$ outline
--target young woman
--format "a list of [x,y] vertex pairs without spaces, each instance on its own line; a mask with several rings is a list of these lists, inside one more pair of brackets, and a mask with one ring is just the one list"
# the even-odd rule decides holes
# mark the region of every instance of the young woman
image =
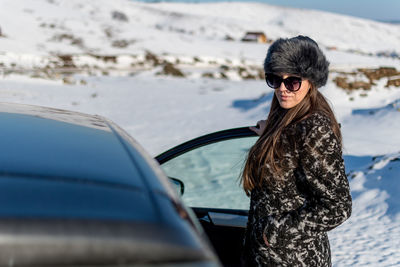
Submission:
[[304,35],[288,39],[279,39],[270,46],[264,64],[267,85],[275,90],[267,120],[257,122],[258,127],[251,128],[261,136],[249,152],[242,176],[242,183],[245,191],[251,198],[250,209],[245,241],[243,262],[245,266],[331,266],[331,256],[327,232],[341,224],[350,216],[352,203],[342,157],[340,128],[329,105],[317,88],[326,84],[329,64],[316,42]]

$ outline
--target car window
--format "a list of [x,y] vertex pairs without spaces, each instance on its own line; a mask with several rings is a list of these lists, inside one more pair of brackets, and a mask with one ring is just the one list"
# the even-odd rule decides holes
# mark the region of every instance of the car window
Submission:
[[194,149],[168,161],[162,164],[162,167],[169,177],[181,180],[184,184],[184,193],[182,197],[185,204],[191,207],[221,208],[230,209],[249,209],[249,199],[245,194],[240,185],[240,175],[249,149],[256,141],[258,137],[243,137],[210,144]]

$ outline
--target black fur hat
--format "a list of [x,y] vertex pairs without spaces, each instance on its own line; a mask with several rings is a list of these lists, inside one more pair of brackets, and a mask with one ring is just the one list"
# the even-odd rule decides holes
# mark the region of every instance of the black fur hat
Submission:
[[308,37],[299,35],[299,36],[288,39],[284,39],[280,38],[273,43],[268,50],[266,58],[264,62],[264,67],[265,73],[288,74],[298,75],[303,78],[308,79],[312,84],[318,88],[325,85],[327,81],[329,63],[315,41]]

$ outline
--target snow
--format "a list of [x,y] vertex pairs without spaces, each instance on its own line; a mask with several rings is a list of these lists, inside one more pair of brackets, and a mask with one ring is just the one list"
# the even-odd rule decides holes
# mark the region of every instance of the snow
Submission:
[[350,182],[353,200],[353,213],[349,220],[343,225],[339,227],[329,234],[330,240],[338,249],[332,249],[333,253],[333,259],[340,259],[336,266],[399,266],[400,262],[399,253],[400,238],[399,211],[400,203],[397,195],[399,191],[399,179],[398,175],[400,168],[400,153],[395,153],[389,155],[376,158],[364,158],[363,161],[368,164],[353,173],[354,177]]
[[[393,67],[400,71],[400,58],[389,54],[400,54],[400,26],[325,12],[281,7],[257,3],[143,3],[124,0],[71,0],[67,1],[55,0],[0,0],[0,25],[3,36],[0,36],[0,97],[3,102],[9,102],[49,106],[105,116],[118,124],[139,141],[150,154],[154,156],[173,146],[198,136],[219,130],[254,124],[267,116],[272,92],[259,78],[247,80],[237,70],[243,68],[244,72],[255,75],[262,64],[268,44],[239,42],[247,31],[264,31],[269,39],[304,34],[317,40],[331,64],[329,82],[320,90],[331,102],[342,128],[346,169],[349,178],[353,200],[353,214],[347,222],[329,233],[332,249],[334,266],[400,266],[400,200],[399,193],[400,151],[400,87],[385,87],[387,78],[376,81],[370,90],[345,91],[337,87],[333,80],[343,72],[351,72],[361,68]],[[156,74],[163,68],[146,58],[150,52],[163,61],[173,62],[186,74],[185,79]],[[124,12],[129,21],[112,19],[112,11]],[[220,78],[222,65],[229,69],[225,70],[226,79],[202,77],[206,72]],[[59,59],[62,55],[71,57],[74,66],[65,67],[66,62]],[[125,48],[112,45],[121,40],[127,41]],[[217,169],[214,175],[221,175],[223,169]],[[353,76],[366,82],[366,77]],[[212,192],[213,188],[205,188],[205,192]],[[224,40],[229,35],[233,40]]]

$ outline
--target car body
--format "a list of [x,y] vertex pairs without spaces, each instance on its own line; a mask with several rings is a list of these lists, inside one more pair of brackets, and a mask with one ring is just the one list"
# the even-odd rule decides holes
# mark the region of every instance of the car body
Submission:
[[158,164],[125,132],[114,123],[102,117],[57,109],[35,106],[1,103],[0,108],[0,179],[0,266],[183,266],[220,266],[218,261],[202,229],[190,210],[186,208]]

